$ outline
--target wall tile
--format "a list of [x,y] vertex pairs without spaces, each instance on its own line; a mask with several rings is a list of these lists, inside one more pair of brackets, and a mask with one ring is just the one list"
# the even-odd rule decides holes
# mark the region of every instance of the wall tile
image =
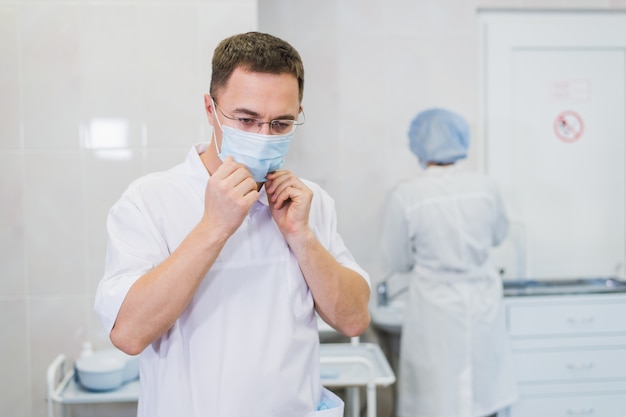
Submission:
[[78,355],[83,343],[88,337],[88,325],[86,312],[87,304],[87,296],[80,296],[45,297],[31,298],[28,304],[28,312],[30,319],[28,327],[30,335],[30,376],[32,387],[33,415],[38,416],[46,415],[46,371],[51,362],[60,354],[65,354],[67,358],[67,363],[69,367]]
[[143,115],[146,131],[146,145],[151,148],[175,147],[200,141],[200,123],[205,121],[203,102],[203,94],[208,91],[207,82],[203,84],[198,81],[200,62],[200,57],[197,53],[198,47],[197,7],[193,5],[180,6],[165,5],[159,6],[141,7],[139,13],[139,37],[141,56]]
[[424,0],[416,2],[409,2],[405,0],[389,0],[381,15],[386,34],[398,34],[398,33],[430,36],[437,35],[442,35],[446,36],[463,34],[473,31],[475,27],[475,4],[464,0]]
[[139,44],[138,8],[132,4],[100,4],[85,4],[80,9],[81,22],[79,36],[80,41],[81,109],[81,138],[82,146],[87,149],[98,149],[141,148],[144,142],[142,112],[143,103],[141,95],[141,52]]
[[[478,33],[469,33],[462,36],[454,35],[444,36],[394,37],[394,46],[385,52],[385,93],[385,99],[395,103],[394,109],[405,117],[404,130],[408,125],[408,121],[419,111],[429,107],[439,106],[453,109],[471,120],[475,115],[476,101],[479,94],[477,84],[467,80],[478,80],[478,62],[467,64],[478,56]],[[399,65],[393,65],[394,52],[401,62]],[[404,83],[393,83],[394,76],[403,79]]]
[[2,394],[0,401],[0,416],[27,417],[34,415],[31,412],[29,364],[28,356],[29,348],[27,336],[28,332],[26,306],[25,300],[8,300],[0,298],[0,317],[2,317],[2,337],[0,337],[0,352],[2,352],[2,360],[0,360],[0,390]]
[[144,150],[121,149],[119,150],[101,150],[85,152],[85,205],[87,236],[88,272],[86,278],[86,289],[89,294],[95,294],[97,286],[103,275],[107,241],[106,221],[109,210],[120,197],[129,184],[141,175],[144,156]]
[[21,149],[20,126],[20,112],[21,100],[19,92],[19,71],[18,48],[18,13],[16,5],[0,5],[0,55],[2,59],[0,66],[0,149]]
[[3,230],[0,234],[0,297],[11,296],[25,296],[26,292],[24,224],[23,207],[24,160],[20,151],[1,151],[0,156],[0,230]]
[[76,294],[85,292],[85,265],[86,261],[85,242],[85,197],[83,193],[84,172],[82,168],[81,153],[77,151],[57,152],[33,151],[27,153],[25,159],[25,179],[24,198],[26,233],[26,253],[28,264],[28,285],[30,294]]
[[381,18],[385,14],[386,2],[375,0],[345,0],[338,2],[339,28],[342,33],[351,34],[365,33],[371,35],[384,33],[389,29],[383,25]]
[[149,149],[144,152],[144,157],[143,174],[161,171],[169,169],[179,164],[183,163],[187,156],[187,155],[194,143],[189,143],[188,146],[169,149],[167,150]]
[[88,309],[87,317],[88,321],[88,331],[85,339],[91,342],[94,350],[113,348],[113,345],[109,338],[109,336],[99,317],[95,312],[93,307],[94,303],[95,293],[90,295],[87,305]]
[[44,3],[22,5],[20,9],[21,67],[22,81],[24,146],[28,149],[78,149],[79,143],[80,86],[79,61],[79,7],[74,5],[57,5]]
[[[84,340],[91,340],[98,349],[112,346],[93,310],[95,288],[102,274],[106,241],[105,223],[108,210],[132,180],[147,172],[165,169],[181,162],[192,144],[211,138],[201,96],[209,89],[211,53],[219,41],[229,34],[256,29],[256,0],[222,1],[133,0],[112,2],[44,0],[0,1],[0,51],[5,58],[0,70],[0,229],[11,232],[0,235],[0,249],[4,255],[0,264],[0,316],[10,322],[2,330],[18,336],[1,339],[2,352],[17,352],[12,363],[3,363],[1,371],[11,385],[0,387],[12,397],[0,396],[0,416],[45,416],[45,370],[57,353],[65,353],[73,361]],[[136,404],[79,406],[71,414],[95,417],[136,415]]]

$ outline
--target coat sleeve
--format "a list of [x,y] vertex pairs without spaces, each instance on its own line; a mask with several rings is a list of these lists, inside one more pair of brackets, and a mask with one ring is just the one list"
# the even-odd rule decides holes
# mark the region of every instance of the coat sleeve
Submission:
[[493,243],[494,246],[498,246],[503,242],[507,235],[509,227],[509,221],[503,201],[501,196],[499,192],[495,186],[494,187],[495,213],[496,219],[494,230]]
[[410,271],[413,265],[412,252],[412,242],[410,236],[410,230],[406,210],[396,189],[390,193],[384,208],[381,237],[381,250],[384,261],[389,268],[394,272],[405,272]]
[[97,288],[94,307],[95,311],[101,320],[108,334],[113,327],[122,304],[128,292],[137,279],[160,263],[168,256],[168,249],[155,226],[137,204],[125,194],[110,210],[107,221],[108,240],[104,275]]

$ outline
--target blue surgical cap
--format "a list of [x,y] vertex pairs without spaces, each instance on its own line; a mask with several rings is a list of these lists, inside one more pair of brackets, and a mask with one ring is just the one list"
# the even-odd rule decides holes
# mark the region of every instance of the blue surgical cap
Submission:
[[434,108],[419,113],[412,121],[408,133],[410,150],[418,157],[421,166],[425,169],[427,162],[446,163],[453,163],[467,156],[470,138],[469,127],[464,118],[450,111],[443,109]]

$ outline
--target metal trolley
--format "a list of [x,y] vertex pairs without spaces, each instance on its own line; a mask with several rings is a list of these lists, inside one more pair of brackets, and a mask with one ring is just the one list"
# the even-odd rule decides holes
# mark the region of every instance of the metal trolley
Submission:
[[[348,388],[348,397],[347,404],[352,411],[353,417],[359,415],[359,387],[366,386],[367,398],[367,417],[376,417],[376,390],[378,386],[388,386],[395,383],[396,378],[379,345],[372,343],[359,343],[357,338],[353,338],[351,343],[321,343],[320,348],[320,367],[322,384],[327,387]],[[83,389],[75,380],[73,367],[69,364],[65,355],[61,354],[47,368],[47,403],[48,417],[66,416],[66,406],[81,404],[137,402],[139,394],[139,380],[132,381],[113,391],[105,392],[93,392]],[[60,415],[54,412],[60,409]]]

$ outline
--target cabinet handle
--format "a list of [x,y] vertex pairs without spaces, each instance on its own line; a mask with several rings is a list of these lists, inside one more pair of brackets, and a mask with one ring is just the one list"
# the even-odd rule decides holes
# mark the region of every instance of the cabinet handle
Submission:
[[570,317],[566,320],[570,324],[590,324],[594,322],[595,320],[593,316],[588,316],[586,317],[577,317],[579,318],[574,317]]
[[592,408],[583,408],[585,409],[580,409],[576,410],[568,409],[567,411],[567,415],[574,416],[586,415],[590,415],[594,414],[594,409]]
[[590,362],[586,363],[569,363],[567,364],[567,368],[571,370],[586,370],[591,369],[594,367],[594,363]]

